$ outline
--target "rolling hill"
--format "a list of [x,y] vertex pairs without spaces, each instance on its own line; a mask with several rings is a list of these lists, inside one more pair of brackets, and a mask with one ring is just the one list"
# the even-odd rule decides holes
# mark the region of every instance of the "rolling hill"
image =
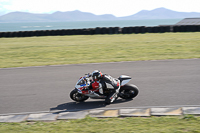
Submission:
[[51,14],[39,14],[24,12],[11,12],[0,16],[0,22],[53,22],[72,21],[97,21],[116,20],[133,20],[152,19],[169,19],[186,18],[190,18],[199,17],[200,19],[200,13],[194,12],[179,12],[171,10],[164,8],[156,8],[158,9],[150,10],[143,10],[135,14],[129,16],[121,17],[117,17],[111,14],[97,15],[87,12],[82,12],[77,10],[73,11],[69,11],[63,12],[58,11]]

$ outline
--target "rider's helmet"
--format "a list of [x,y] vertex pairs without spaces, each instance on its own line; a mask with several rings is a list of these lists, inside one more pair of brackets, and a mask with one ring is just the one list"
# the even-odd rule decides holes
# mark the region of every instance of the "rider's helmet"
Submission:
[[98,81],[101,77],[102,79],[102,75],[101,71],[97,70],[94,70],[92,74],[92,77],[94,81]]

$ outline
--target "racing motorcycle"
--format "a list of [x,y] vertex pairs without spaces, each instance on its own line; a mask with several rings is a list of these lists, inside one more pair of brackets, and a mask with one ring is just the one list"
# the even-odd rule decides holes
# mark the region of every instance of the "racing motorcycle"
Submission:
[[[89,74],[87,74],[79,79],[75,86],[75,89],[71,91],[70,96],[71,99],[77,102],[82,102],[88,99],[89,97],[93,99],[106,99],[109,95],[110,94],[115,91],[113,87],[110,86],[112,85],[107,84],[104,82],[94,81],[91,79]],[[138,87],[135,85],[131,84],[127,84],[131,79],[131,77],[130,76],[122,75],[118,78],[120,82],[120,89],[118,94],[115,100],[119,97],[123,99],[131,99],[137,96],[139,92]],[[111,103],[106,103],[109,104]],[[107,87],[108,86],[110,87]]]

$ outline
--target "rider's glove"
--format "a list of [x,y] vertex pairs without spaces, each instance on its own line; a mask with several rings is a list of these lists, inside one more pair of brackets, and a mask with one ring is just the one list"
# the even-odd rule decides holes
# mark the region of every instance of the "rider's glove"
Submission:
[[89,72],[87,75],[88,78],[92,76],[91,75]]

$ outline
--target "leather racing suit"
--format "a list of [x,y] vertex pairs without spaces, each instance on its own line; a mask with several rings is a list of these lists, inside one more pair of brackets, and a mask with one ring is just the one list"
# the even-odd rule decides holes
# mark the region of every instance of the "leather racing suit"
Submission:
[[110,94],[109,95],[106,99],[105,102],[108,103],[108,104],[113,102],[118,96],[119,91],[120,87],[120,81],[119,80],[114,78],[109,75],[105,74],[104,73],[100,79],[99,78],[100,82],[104,82],[109,84],[112,85],[115,91],[114,91]]

